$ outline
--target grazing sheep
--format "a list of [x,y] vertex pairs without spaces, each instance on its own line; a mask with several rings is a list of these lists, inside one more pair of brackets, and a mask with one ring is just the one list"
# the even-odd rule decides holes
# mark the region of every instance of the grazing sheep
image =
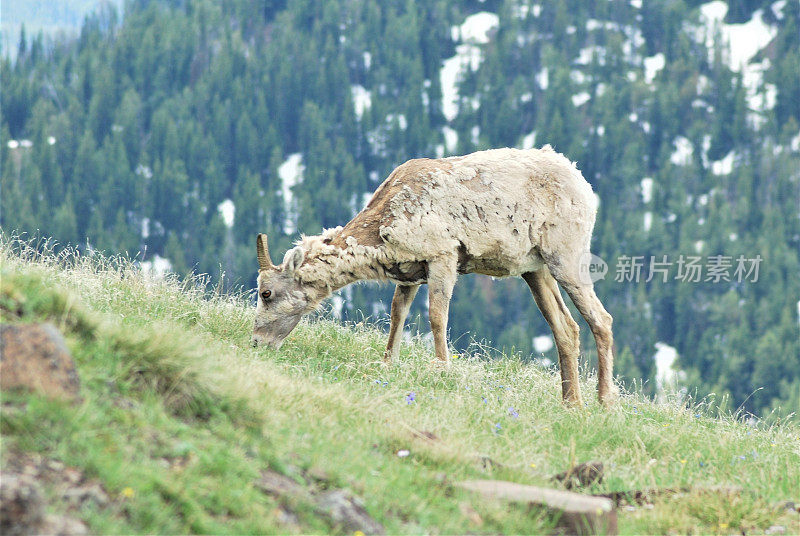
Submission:
[[609,405],[617,398],[613,381],[612,318],[595,295],[592,284],[580,271],[581,260],[588,254],[597,208],[596,196],[575,165],[547,145],[539,150],[496,149],[442,159],[413,159],[397,167],[375,192],[366,207],[344,226],[324,231],[321,235],[305,237],[286,254],[280,266],[271,264],[265,234],[257,235],[257,253],[259,264],[257,309],[252,343],[264,343],[277,348],[305,314],[336,290],[359,280],[390,280],[397,284],[391,308],[391,323],[384,360],[397,358],[403,326],[419,284],[428,283],[429,315],[437,359],[445,361],[449,358],[446,336],[449,303],[458,274],[479,273],[498,277],[521,276],[528,284],[536,302],[552,330],[560,359],[563,400],[570,404],[581,404],[578,377],[579,329],[562,298],[557,283],[566,291],[593,331],[598,353],[598,393],[601,403]]

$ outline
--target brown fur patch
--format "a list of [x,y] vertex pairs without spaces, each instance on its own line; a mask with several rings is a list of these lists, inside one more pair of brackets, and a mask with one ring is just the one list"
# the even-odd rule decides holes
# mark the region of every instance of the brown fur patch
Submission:
[[432,173],[436,171],[448,171],[452,169],[452,164],[445,160],[423,158],[411,160],[397,167],[374,193],[366,207],[349,222],[338,235],[331,240],[330,244],[340,248],[345,248],[347,237],[351,236],[356,239],[359,245],[376,247],[385,244],[379,233],[380,226],[389,225],[394,220],[389,205],[391,200],[405,188],[409,188],[414,195],[420,195],[423,191],[425,184],[430,181]]

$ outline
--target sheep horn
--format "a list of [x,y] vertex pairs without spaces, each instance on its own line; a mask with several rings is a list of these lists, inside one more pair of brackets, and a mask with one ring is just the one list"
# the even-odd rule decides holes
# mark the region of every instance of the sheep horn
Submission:
[[267,234],[260,233],[257,237],[257,256],[259,264],[259,269],[264,270],[269,268],[273,266],[269,256],[267,238]]

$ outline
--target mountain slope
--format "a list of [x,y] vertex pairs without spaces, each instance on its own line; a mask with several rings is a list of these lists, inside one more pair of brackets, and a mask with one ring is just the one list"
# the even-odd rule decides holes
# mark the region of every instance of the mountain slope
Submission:
[[[619,510],[622,533],[760,531],[772,525],[797,526],[798,514],[782,509],[783,502],[800,499],[800,431],[795,425],[750,426],[707,405],[655,404],[636,394],[625,394],[618,407],[606,412],[593,401],[573,411],[561,406],[556,375],[512,357],[494,360],[477,355],[461,356],[446,371],[430,367],[431,351],[418,341],[403,349],[400,361],[387,367],[380,363],[383,335],[367,326],[342,327],[325,320],[302,324],[279,352],[248,347],[252,310],[242,298],[225,295],[206,297],[196,283],[148,278],[126,260],[37,254],[27,244],[4,239],[0,245],[2,322],[52,321],[65,333],[81,375],[83,403],[74,407],[22,393],[2,393],[3,470],[16,457],[35,454],[77,469],[101,484],[111,499],[105,508],[84,504],[76,513],[96,532],[348,532],[347,528],[321,513],[310,498],[327,490],[345,489],[364,499],[366,511],[391,533],[541,533],[554,522],[542,513],[477,499],[452,485],[466,478],[495,478],[554,487],[550,477],[578,462],[597,459],[606,463],[605,479],[584,492],[601,493],[636,490],[670,490],[652,494],[655,506]],[[292,499],[265,493],[257,482],[266,472],[286,475],[307,491]],[[66,508],[55,489],[47,488],[55,510]],[[583,387],[589,393],[594,381],[589,377]]]
[[[128,2],[124,18],[107,9],[87,18],[78,39],[64,42],[33,38],[16,59],[0,62],[3,85],[0,136],[0,225],[7,232],[39,233],[90,252],[127,253],[152,269],[212,274],[212,280],[252,288],[256,266],[252,245],[254,234],[266,231],[277,255],[300,236],[345,223],[392,168],[405,160],[509,145],[526,146],[550,144],[577,163],[601,200],[592,251],[608,263],[609,271],[596,290],[615,320],[617,371],[628,383],[642,378],[645,393],[655,395],[663,376],[678,378],[676,389],[724,397],[758,417],[800,406],[800,212],[800,10],[797,2],[769,1],[541,3],[525,0],[475,2],[331,0],[321,10],[313,3],[223,3],[200,0],[193,2]],[[449,324],[457,351],[484,344],[546,363],[557,360],[548,329],[522,280],[468,276],[456,285]],[[333,311],[346,320],[382,317],[391,299],[390,287],[350,286],[335,297]],[[411,310],[412,324],[427,332],[424,290]],[[656,371],[655,348],[674,348],[672,366]],[[762,259],[758,271],[737,279],[738,259]],[[680,276],[687,260],[703,270],[697,280]],[[586,364],[594,360],[589,330],[582,330]],[[625,259],[638,265],[638,277],[626,270]]]

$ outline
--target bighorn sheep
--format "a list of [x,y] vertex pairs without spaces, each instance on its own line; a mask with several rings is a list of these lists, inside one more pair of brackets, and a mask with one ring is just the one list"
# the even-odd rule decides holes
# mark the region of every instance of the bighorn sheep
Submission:
[[477,273],[495,276],[522,276],[553,332],[560,362],[563,400],[570,404],[581,404],[578,379],[579,329],[560,294],[557,281],[567,293],[589,325],[596,341],[598,358],[598,397],[603,404],[611,404],[617,395],[612,376],[612,318],[596,296],[591,283],[578,267],[588,253],[597,209],[596,197],[580,172],[566,157],[547,146],[539,150],[495,149],[451,158],[411,160],[397,167],[375,192],[365,208],[343,227],[323,231],[322,235],[305,237],[286,254],[280,266],[271,264],[265,234],[257,236],[258,294],[253,344],[265,343],[277,348],[302,318],[334,291],[359,280],[388,280],[397,284],[392,302],[390,328],[384,360],[397,359],[404,322],[420,284],[428,283],[429,316],[437,359],[445,361],[449,358],[446,336],[449,303],[458,274]]

